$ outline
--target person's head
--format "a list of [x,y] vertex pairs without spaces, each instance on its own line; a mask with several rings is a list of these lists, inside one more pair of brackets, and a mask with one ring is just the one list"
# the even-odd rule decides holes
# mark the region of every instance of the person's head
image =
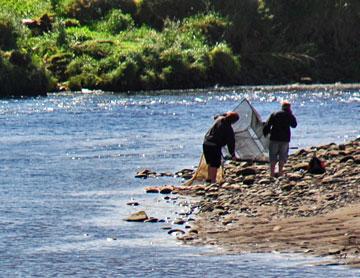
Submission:
[[239,114],[237,112],[229,111],[231,112],[226,112],[225,115],[225,119],[231,123],[232,124],[233,124],[239,120]]
[[282,110],[287,111],[291,110],[291,103],[285,100],[285,101],[282,102],[281,106]]

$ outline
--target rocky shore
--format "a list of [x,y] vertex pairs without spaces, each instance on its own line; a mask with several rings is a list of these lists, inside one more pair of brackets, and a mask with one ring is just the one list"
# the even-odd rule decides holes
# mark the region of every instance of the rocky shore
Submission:
[[[302,149],[291,155],[285,169],[286,175],[278,178],[269,178],[268,163],[235,162],[233,161],[224,166],[225,180],[222,184],[201,184],[179,187],[165,186],[158,189],[166,193],[170,192],[201,197],[198,206],[198,212],[195,223],[179,239],[188,244],[208,244],[218,246],[226,252],[277,252],[288,253],[295,252],[319,256],[331,256],[331,264],[345,264],[360,267],[360,138],[351,142],[344,144],[330,144],[306,149]],[[326,163],[326,172],[322,174],[309,174],[308,165],[315,152],[318,158]]]

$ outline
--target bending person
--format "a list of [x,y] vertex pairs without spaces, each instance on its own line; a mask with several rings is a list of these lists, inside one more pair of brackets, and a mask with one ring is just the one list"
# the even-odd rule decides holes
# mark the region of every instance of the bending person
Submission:
[[270,133],[269,156],[270,162],[270,174],[273,178],[275,175],[275,168],[278,161],[278,166],[279,170],[278,174],[279,176],[283,175],[283,168],[288,158],[289,146],[291,135],[290,127],[295,128],[297,125],[297,121],[291,110],[291,104],[285,100],[282,104],[280,111],[272,113],[269,118],[265,124],[264,129],[264,134],[265,136]]
[[235,151],[235,137],[233,129],[231,125],[239,120],[239,115],[235,112],[228,112],[220,116],[216,117],[213,126],[209,129],[204,138],[203,147],[203,151],[208,168],[208,180],[212,183],[216,183],[217,171],[221,164],[221,157],[222,155],[221,150],[223,146],[227,145],[228,150],[233,160],[236,160]]

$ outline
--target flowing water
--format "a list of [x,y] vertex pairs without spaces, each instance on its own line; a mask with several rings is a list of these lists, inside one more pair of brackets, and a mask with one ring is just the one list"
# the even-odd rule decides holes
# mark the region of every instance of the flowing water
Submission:
[[[356,277],[360,275],[358,270],[335,266],[311,266],[322,259],[296,255],[260,254],[223,255],[215,247],[195,247],[183,245],[161,228],[165,223],[132,223],[122,220],[132,213],[144,209],[147,214],[169,222],[187,207],[180,206],[184,199],[165,201],[162,195],[144,194],[144,187],[150,185],[181,184],[181,179],[171,177],[147,179],[143,180],[134,178],[137,171],[146,168],[159,172],[173,172],[197,165],[200,156],[203,135],[212,123],[212,115],[230,110],[244,97],[248,98],[265,120],[272,111],[277,110],[281,99],[291,100],[299,125],[293,132],[292,147],[302,147],[333,142],[340,143],[353,139],[360,135],[360,94],[359,90],[339,91],[330,90],[266,92],[261,90],[231,89],[220,92],[202,91],[190,93],[177,93],[163,92],[159,94],[124,95],[96,92],[89,94],[73,93],[51,94],[47,97],[0,101],[0,277],[7,277],[255,277]],[[125,204],[131,200],[139,202],[140,206],[134,208]]]

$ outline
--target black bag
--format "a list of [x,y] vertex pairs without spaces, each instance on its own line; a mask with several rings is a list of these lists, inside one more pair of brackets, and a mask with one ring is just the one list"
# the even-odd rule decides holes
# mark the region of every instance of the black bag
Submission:
[[308,167],[308,172],[312,174],[321,174],[325,173],[326,169],[325,171],[324,163],[318,158],[319,157],[313,156],[310,161]]

